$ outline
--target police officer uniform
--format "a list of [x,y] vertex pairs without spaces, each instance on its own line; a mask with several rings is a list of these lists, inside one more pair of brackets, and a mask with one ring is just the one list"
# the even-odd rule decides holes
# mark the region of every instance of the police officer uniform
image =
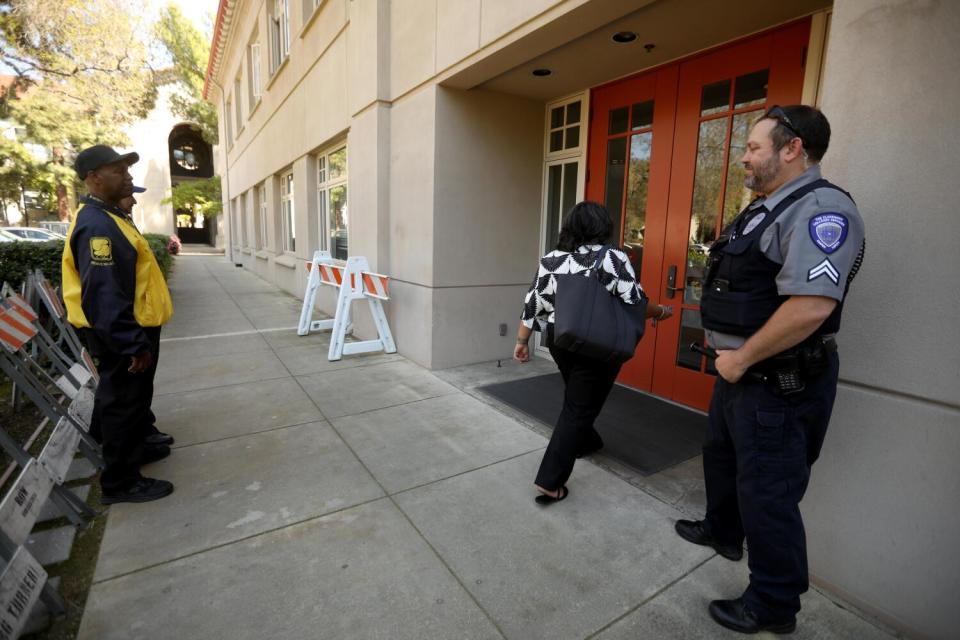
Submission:
[[172,302],[163,276],[148,244],[121,208],[89,195],[81,198],[82,205],[70,226],[62,260],[63,294],[70,323],[79,329],[98,364],[100,380],[97,390],[95,408],[101,432],[105,465],[100,481],[105,497],[133,491],[139,481],[150,482],[140,475],[139,468],[144,459],[144,439],[148,435],[150,403],[152,396],[152,374],[128,372],[132,357],[157,349],[160,328],[173,314]]
[[844,298],[863,257],[864,224],[849,194],[821,178],[819,165],[814,165],[768,197],[755,200],[731,223],[711,249],[711,260],[701,302],[701,314],[709,345],[717,349],[737,349],[762,326],[790,296],[822,296],[838,300],[834,312],[810,337],[786,352],[752,366],[736,384],[717,378],[710,408],[709,431],[703,451],[707,504],[704,532],[726,550],[740,550],[745,537],[749,552],[750,584],[741,599],[761,621],[793,621],[800,608],[799,596],[809,588],[804,528],[798,506],[807,488],[811,466],[819,456],[835,398],[839,363],[834,334],[839,330]]

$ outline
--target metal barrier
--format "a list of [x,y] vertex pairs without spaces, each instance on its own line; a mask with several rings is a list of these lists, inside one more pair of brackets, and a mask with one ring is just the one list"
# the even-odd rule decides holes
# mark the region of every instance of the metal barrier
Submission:
[[[337,265],[328,251],[317,251],[308,266],[309,275],[298,330],[298,335],[308,335],[310,331],[332,330],[328,361],[340,360],[344,355],[382,351],[394,354],[397,349],[381,302],[389,299],[389,276],[371,272],[366,258],[358,256],[348,258],[344,266]],[[351,315],[352,301],[366,298],[379,337],[373,340],[346,342],[346,335],[352,330]],[[338,287],[338,298],[334,319],[312,320],[317,290],[323,285]]]
[[[21,444],[0,426],[0,445],[13,461],[2,482],[18,467],[21,471],[0,501],[0,558],[5,564],[0,579],[0,640],[18,637],[37,599],[41,599],[55,616],[65,611],[64,601],[47,581],[47,573],[23,546],[48,499],[74,525],[83,526],[97,513],[63,484],[78,448],[96,467],[103,467],[100,447],[88,433],[93,408],[96,379],[87,366],[77,362],[60,347],[64,342],[68,351],[74,350],[66,328],[60,327],[60,340],[54,340],[40,322],[36,310],[22,297],[5,284],[0,292],[0,368],[36,406],[45,418],[26,444]],[[28,451],[48,424],[55,426],[36,458]]]

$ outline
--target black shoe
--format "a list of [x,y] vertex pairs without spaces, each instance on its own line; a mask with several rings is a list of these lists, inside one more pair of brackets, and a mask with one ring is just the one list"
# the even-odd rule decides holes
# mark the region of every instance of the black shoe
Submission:
[[717,553],[727,559],[734,561],[739,561],[743,556],[743,552],[742,545],[738,546],[734,545],[720,543],[707,533],[704,527],[704,521],[678,520],[675,525],[676,532],[684,539],[695,544],[712,547]]
[[796,628],[796,618],[778,622],[760,622],[756,615],[751,611],[741,597],[733,600],[716,600],[711,602],[709,606],[709,612],[712,618],[720,625],[740,633],[753,634],[763,631],[768,631],[778,634],[788,634],[794,632]]
[[556,503],[562,501],[569,495],[569,491],[566,486],[562,486],[558,491],[557,497],[553,497],[545,494],[541,494],[535,497],[535,502],[544,506]]
[[148,446],[166,445],[167,446],[174,444],[174,439],[171,435],[158,431],[147,436],[144,440],[144,444]]
[[141,478],[125,489],[111,492],[104,491],[100,499],[101,504],[107,505],[121,502],[138,503],[153,501],[170,495],[174,489],[173,484],[168,481],[148,478]]
[[171,451],[170,447],[163,445],[158,446],[145,446],[141,455],[140,464],[141,466],[164,459],[170,455]]

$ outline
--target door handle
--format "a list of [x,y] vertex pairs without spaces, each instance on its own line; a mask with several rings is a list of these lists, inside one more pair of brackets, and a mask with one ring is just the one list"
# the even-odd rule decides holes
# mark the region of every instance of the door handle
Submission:
[[666,292],[665,296],[669,299],[674,299],[676,291],[682,291],[684,287],[676,287],[677,271],[677,265],[671,265],[668,269]]

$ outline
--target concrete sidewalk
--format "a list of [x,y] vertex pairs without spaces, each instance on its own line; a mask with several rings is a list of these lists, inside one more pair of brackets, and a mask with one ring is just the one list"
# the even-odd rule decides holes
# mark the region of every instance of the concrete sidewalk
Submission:
[[[552,363],[478,365],[434,374],[396,355],[348,356],[336,364],[326,361],[327,335],[296,336],[300,302],[220,257],[179,257],[171,284],[177,313],[163,334],[154,408],[159,427],[177,440],[172,457],[145,468],[144,474],[174,481],[176,493],[155,503],[113,505],[80,634],[81,639],[146,639],[461,638],[734,638],[710,620],[705,607],[711,598],[738,596],[747,581],[746,561],[732,563],[676,537],[672,522],[698,510],[691,463],[644,480],[602,459],[577,462],[568,500],[546,509],[535,505],[532,481],[546,442],[543,429],[475,391],[477,384],[552,371]],[[891,635],[811,589],[799,619],[797,638],[887,638]]]

